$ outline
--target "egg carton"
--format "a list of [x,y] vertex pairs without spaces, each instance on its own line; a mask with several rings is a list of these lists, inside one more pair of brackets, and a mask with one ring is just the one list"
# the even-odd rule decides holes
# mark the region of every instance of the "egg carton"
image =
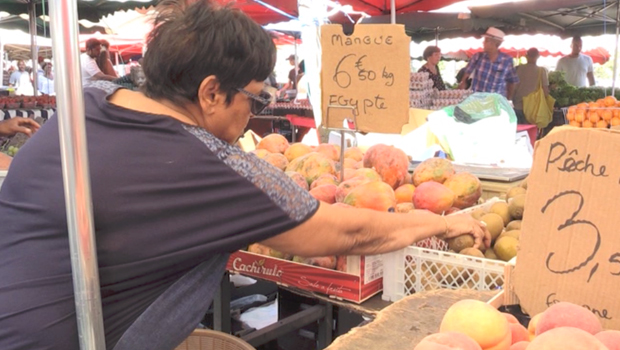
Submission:
[[429,80],[430,76],[428,72],[418,72],[414,73],[411,73],[410,76],[410,82],[423,82]]
[[436,91],[435,96],[436,99],[459,99],[461,100],[466,98],[472,94],[473,92],[472,90],[468,90],[459,89],[455,90],[448,90]]

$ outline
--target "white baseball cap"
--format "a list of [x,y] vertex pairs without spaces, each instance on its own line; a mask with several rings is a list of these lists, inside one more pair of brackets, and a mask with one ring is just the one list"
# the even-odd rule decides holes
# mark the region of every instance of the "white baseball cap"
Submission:
[[494,27],[489,27],[486,32],[487,33],[483,34],[483,37],[486,37],[494,39],[499,41],[503,41],[504,39],[505,33],[502,31]]

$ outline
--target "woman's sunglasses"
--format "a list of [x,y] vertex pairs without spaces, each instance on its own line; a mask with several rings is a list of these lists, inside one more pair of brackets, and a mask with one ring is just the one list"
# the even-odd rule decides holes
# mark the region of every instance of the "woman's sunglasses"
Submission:
[[271,94],[266,91],[261,91],[259,95],[254,94],[242,88],[237,88],[236,90],[251,98],[251,113],[254,115],[259,115],[271,102],[271,98],[272,98]]

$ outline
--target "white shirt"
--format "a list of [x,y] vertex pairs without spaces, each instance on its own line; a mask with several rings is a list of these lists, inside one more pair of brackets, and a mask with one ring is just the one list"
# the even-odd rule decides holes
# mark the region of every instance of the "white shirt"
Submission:
[[26,71],[21,72],[19,70],[12,73],[10,77],[9,83],[15,87],[15,95],[25,95],[30,96],[34,95],[34,89],[32,84],[30,80],[30,74]]
[[574,58],[569,56],[565,56],[559,60],[556,69],[558,71],[562,71],[566,72],[565,76],[568,83],[577,87],[585,87],[590,86],[587,77],[587,73],[593,72],[593,62],[591,57],[580,53],[579,56]]
[[49,79],[43,75],[39,75],[38,78],[38,88],[39,92],[44,94],[51,95],[55,95],[54,81],[53,79]]
[[97,74],[102,72],[101,71],[98,66],[96,60],[88,55],[87,53],[83,53],[80,57],[81,64],[82,80],[83,86],[87,82],[96,80],[92,78]]

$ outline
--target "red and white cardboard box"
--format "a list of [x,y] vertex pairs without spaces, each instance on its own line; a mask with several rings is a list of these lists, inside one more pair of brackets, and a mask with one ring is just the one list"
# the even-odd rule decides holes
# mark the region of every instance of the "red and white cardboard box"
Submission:
[[338,271],[309,265],[244,251],[236,251],[230,257],[226,268],[231,272],[275,282],[284,286],[290,286],[309,291],[328,295],[337,299],[361,303],[381,291],[383,286],[383,264],[380,256],[347,256],[347,272]]

